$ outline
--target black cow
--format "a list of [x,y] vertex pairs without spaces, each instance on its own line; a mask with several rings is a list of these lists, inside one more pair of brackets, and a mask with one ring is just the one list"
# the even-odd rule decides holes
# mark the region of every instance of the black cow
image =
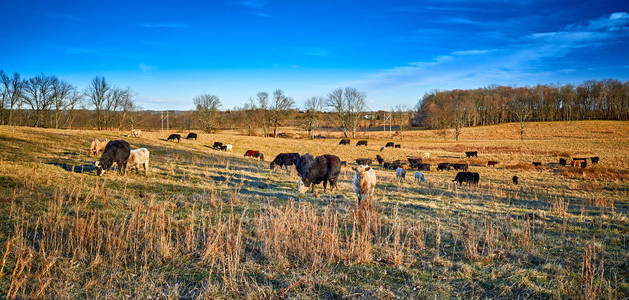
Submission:
[[97,167],[97,175],[100,176],[104,173],[111,168],[114,162],[117,164],[120,174],[124,176],[125,172],[127,163],[130,153],[130,147],[129,143],[123,140],[115,140],[109,142],[106,146],[104,152],[99,161],[97,161],[93,164]]
[[324,192],[327,192],[327,184],[329,181],[331,190],[335,189],[336,187],[337,180],[341,170],[341,162],[338,156],[326,154],[328,155],[317,156],[310,164],[301,167],[303,173],[298,184],[298,189],[302,192],[306,191],[302,188],[306,188],[312,185],[312,189],[311,192],[314,192],[314,186],[322,182],[324,187]]
[[426,163],[423,163],[419,165],[418,169],[421,170],[429,171],[430,169],[430,164]]
[[358,141],[356,145],[357,146],[367,146],[368,142],[369,141],[364,140],[360,140],[362,141]]
[[458,172],[455,177],[456,178],[452,181],[454,182],[458,182],[461,186],[463,182],[467,182],[469,186],[469,184],[478,184],[480,177],[478,173],[474,172]]
[[370,166],[372,162],[372,160],[368,158],[358,158],[360,159],[356,159],[356,164],[359,165],[368,165]]
[[400,144],[396,144],[395,143],[394,148],[401,148],[401,145]]
[[376,155],[376,158],[380,166],[381,165],[383,165],[381,164],[385,161],[384,160],[380,155]]
[[308,153],[305,154],[300,156],[296,162],[295,165],[297,171],[299,175],[299,177],[302,177],[305,172],[305,169],[308,168],[314,162],[315,158],[311,155]]
[[228,146],[224,145],[220,147],[220,151],[227,151],[227,147]]
[[341,166],[347,167],[347,161],[341,161]]
[[533,165],[536,167],[541,167],[542,166],[542,162],[533,162]]
[[422,159],[421,158],[409,157],[407,159],[409,163],[410,168],[415,169],[419,169],[419,167],[422,163]]
[[567,159],[563,158],[560,158],[559,160],[559,164],[562,166],[566,166],[567,164]]
[[394,147],[395,146],[394,142],[387,142],[385,146],[386,147]]
[[197,140],[197,133],[189,133],[186,138],[187,139],[192,139]]
[[167,140],[169,141],[173,140],[174,142],[175,138],[178,142],[180,142],[181,136],[178,134],[173,134],[169,135],[169,136]]
[[456,163],[452,165],[455,170],[460,170],[467,171],[469,167],[469,165],[467,164],[458,164]]
[[597,156],[593,157],[591,157],[591,160],[592,164],[598,164],[599,160],[599,157]]
[[476,151],[466,151],[465,154],[467,158],[473,157],[477,157],[478,152]]
[[451,164],[449,163],[439,163],[437,168],[438,172],[440,170],[450,170],[451,166]]
[[512,179],[513,184],[517,185],[518,183],[518,178],[519,180],[518,176],[513,176]]
[[222,146],[223,148],[223,143],[221,142],[214,142],[213,146],[211,147],[216,150],[221,150]]
[[342,139],[339,143],[339,145],[349,145],[350,143],[350,139]]
[[270,169],[272,170],[277,166],[281,167],[286,166],[290,166],[295,165],[300,156],[299,153],[279,153],[275,158],[270,164]]

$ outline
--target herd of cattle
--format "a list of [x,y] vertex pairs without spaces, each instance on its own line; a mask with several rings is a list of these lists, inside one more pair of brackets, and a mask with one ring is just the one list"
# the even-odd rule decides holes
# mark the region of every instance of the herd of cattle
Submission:
[[[326,193],[328,182],[332,191],[337,187],[337,181],[342,167],[347,165],[346,161],[341,161],[339,157],[335,155],[327,154],[315,157],[309,154],[300,155],[299,153],[279,153],[270,164],[270,168],[295,166],[299,177],[297,185],[299,192],[304,193],[311,185],[313,193],[315,185],[322,183]],[[95,156],[102,152],[101,158],[94,163],[99,177],[112,167],[117,166],[120,174],[124,175],[127,169],[135,169],[138,174],[141,166],[147,175],[149,171],[149,159],[150,153],[147,148],[131,149],[129,143],[123,140],[111,140],[101,138],[92,140],[87,156]],[[395,170],[396,180],[400,182],[405,180],[407,170],[417,169],[414,173],[414,181],[418,183],[425,181],[425,175],[420,171],[429,171],[432,165],[427,163],[422,160],[430,158],[430,153],[425,152],[420,157],[410,156],[406,157],[408,162],[400,160],[386,161],[380,155],[376,155],[377,164],[385,169]],[[371,165],[373,160],[369,158],[360,158],[355,160],[357,166],[352,168],[355,172],[353,183],[358,202],[372,197],[377,180],[375,172]],[[478,185],[481,176],[476,172],[469,172],[469,163],[450,163],[444,162],[437,164],[437,171],[447,171],[452,169],[460,171],[452,181],[461,185],[465,182],[469,185]],[[587,158],[574,158],[570,161],[564,157],[559,159],[559,165],[586,168],[588,158],[592,164],[598,164],[599,156]],[[256,158],[264,162],[264,154],[256,150],[247,150],[243,156]],[[229,144],[224,145],[220,142],[215,142],[211,148],[221,151],[231,151],[233,147]],[[466,151],[465,158],[478,157],[478,151]],[[390,147],[399,148],[402,146],[389,141],[380,151]],[[168,137],[168,141],[181,140],[181,134],[172,134]],[[197,139],[197,133],[189,133],[185,139]],[[490,167],[497,165],[499,161],[489,160],[486,165]],[[339,145],[349,145],[350,139],[342,139]],[[360,140],[355,146],[367,146],[367,141]],[[141,131],[133,130],[131,135],[137,137],[141,136]],[[518,176],[512,176],[512,183],[518,185]],[[540,162],[532,162],[537,168],[543,164]]]

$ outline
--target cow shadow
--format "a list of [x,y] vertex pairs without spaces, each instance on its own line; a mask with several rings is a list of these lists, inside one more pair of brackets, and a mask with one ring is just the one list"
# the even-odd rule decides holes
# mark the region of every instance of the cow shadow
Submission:
[[75,165],[64,163],[62,163],[52,162],[47,164],[52,165],[60,167],[65,170],[69,172],[80,173],[92,172],[96,170],[96,168],[93,164],[89,164]]

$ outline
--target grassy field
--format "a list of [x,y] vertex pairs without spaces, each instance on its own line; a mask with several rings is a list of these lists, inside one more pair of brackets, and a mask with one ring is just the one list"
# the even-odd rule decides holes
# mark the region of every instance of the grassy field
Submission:
[[[391,139],[384,139],[382,132],[360,132],[361,138],[369,138],[369,147],[339,146],[338,139],[277,139],[241,136],[233,132],[199,135],[199,141],[166,142],[169,132],[144,132],[142,138],[129,137],[127,132],[76,131],[0,126],[0,297],[19,298],[286,298],[587,298],[626,299],[629,295],[629,122],[587,121],[527,124],[525,141],[519,141],[519,123],[463,129],[460,142],[444,141],[440,131],[406,131]],[[395,182],[394,172],[378,168],[374,209],[358,209],[352,186],[353,170],[344,167],[337,191],[324,193],[319,185],[314,194],[298,194],[296,187],[297,176],[294,169],[269,171],[269,161],[280,152],[334,154],[351,163],[357,158],[373,158],[379,153],[388,161],[429,152],[433,170],[425,172],[427,183]],[[150,175],[129,173],[125,177],[112,172],[98,178],[86,151],[92,138],[126,139],[133,148],[147,147],[151,153]],[[482,177],[478,187],[453,186],[454,171],[434,171],[438,162],[466,162]],[[558,166],[558,158],[600,156],[601,163],[584,169]],[[266,162],[242,157],[249,148],[265,152]],[[214,140],[233,145],[233,152],[221,152],[210,149]],[[401,149],[378,150],[389,140],[403,145]],[[478,150],[478,158],[464,159],[463,151]],[[496,167],[486,167],[487,159],[500,161]],[[511,184],[512,175],[520,177],[520,185]],[[533,160],[543,162],[542,168],[532,167]],[[325,131],[324,135],[340,137],[338,133]],[[289,127],[282,132],[296,132]]]

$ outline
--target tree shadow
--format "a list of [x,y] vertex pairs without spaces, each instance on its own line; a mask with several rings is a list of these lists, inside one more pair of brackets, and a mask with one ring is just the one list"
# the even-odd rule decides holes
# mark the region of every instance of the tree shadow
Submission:
[[54,162],[47,163],[47,164],[61,167],[61,168],[69,172],[79,173],[83,173],[95,171],[96,167],[92,164],[73,165],[71,164]]

